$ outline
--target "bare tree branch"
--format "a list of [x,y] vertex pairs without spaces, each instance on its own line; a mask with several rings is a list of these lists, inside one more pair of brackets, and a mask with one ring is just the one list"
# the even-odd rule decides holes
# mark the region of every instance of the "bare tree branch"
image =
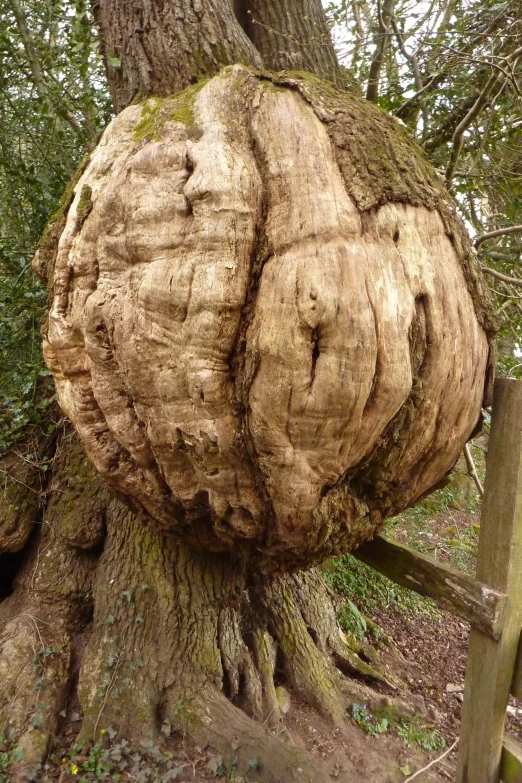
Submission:
[[[464,133],[478,115],[487,104],[492,93],[505,81],[504,72],[497,72],[491,75],[482,91],[466,115],[461,121],[454,132],[453,139],[453,146],[450,159],[446,173],[446,185],[450,188],[456,169],[458,160],[462,150],[464,142]],[[502,61],[507,65],[517,64],[522,57],[522,47],[519,47]]]
[[472,478],[479,493],[482,498],[484,495],[484,489],[478,475],[474,461],[468,444],[466,443],[463,450],[465,458],[468,471],[468,475]]
[[484,242],[491,239],[504,235],[520,232],[522,232],[522,225],[515,225],[511,226],[502,228],[486,233],[479,237],[475,241],[475,248],[477,248]]
[[514,285],[522,286],[522,279],[507,276],[495,270],[485,266],[480,266],[483,272],[492,276],[501,281],[509,284]]

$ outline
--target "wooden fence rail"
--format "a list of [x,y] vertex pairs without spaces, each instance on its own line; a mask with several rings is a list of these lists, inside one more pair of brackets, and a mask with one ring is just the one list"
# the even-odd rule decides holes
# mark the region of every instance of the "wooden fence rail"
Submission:
[[476,578],[470,577],[414,550],[382,537],[360,547],[354,555],[400,585],[432,598],[441,606],[471,623],[471,627],[462,717],[457,776],[457,783],[522,783],[522,745],[503,735],[508,695],[522,698],[522,381],[502,378],[496,381],[488,449],[484,499],[478,549]]
[[457,615],[496,640],[500,638],[507,599],[507,595],[490,587],[467,575],[411,548],[392,541],[383,536],[379,536],[371,542],[363,545],[353,553],[356,558],[366,563],[398,584],[433,599],[443,608]]

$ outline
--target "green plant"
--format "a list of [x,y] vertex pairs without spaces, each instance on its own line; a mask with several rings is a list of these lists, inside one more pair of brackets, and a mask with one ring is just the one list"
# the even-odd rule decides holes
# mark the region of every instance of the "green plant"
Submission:
[[0,737],[0,783],[7,783],[8,778],[9,758],[9,753],[7,750],[7,741],[5,737]]
[[415,616],[421,613],[437,614],[438,610],[433,602],[399,586],[370,567],[359,561],[349,553],[331,561],[330,569],[323,572],[323,577],[328,585],[342,596],[357,604],[357,609],[359,613],[370,615],[383,606],[394,605],[400,611],[409,616]]
[[0,783],[8,783],[11,777],[9,773],[10,769],[11,763],[19,761],[23,758],[24,753],[23,749],[13,749],[16,744],[17,736],[8,732],[8,737],[4,734],[0,735]]
[[390,724],[389,718],[383,715],[379,716],[373,714],[368,710],[366,705],[353,704],[351,717],[356,724],[367,733],[371,735],[382,734],[388,731]]
[[427,751],[438,750],[443,750],[446,746],[445,740],[435,728],[429,727],[421,724],[419,716],[416,716],[411,719],[407,718],[401,718],[396,727],[396,731],[398,736],[402,737],[406,745],[409,747],[417,746]]
[[366,635],[368,631],[368,623],[364,616],[350,599],[347,599],[345,604],[341,608],[338,616],[339,624],[344,632],[362,641],[366,640]]

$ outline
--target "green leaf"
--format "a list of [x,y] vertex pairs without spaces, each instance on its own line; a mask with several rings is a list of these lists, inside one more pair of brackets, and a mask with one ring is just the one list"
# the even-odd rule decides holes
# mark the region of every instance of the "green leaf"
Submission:
[[131,669],[134,670],[139,669],[137,668],[142,668],[144,665],[143,658],[142,660],[141,656],[137,656],[131,664]]
[[118,58],[113,56],[111,57],[107,57],[107,61],[108,65],[109,65],[116,68],[120,68],[121,66],[121,60]]

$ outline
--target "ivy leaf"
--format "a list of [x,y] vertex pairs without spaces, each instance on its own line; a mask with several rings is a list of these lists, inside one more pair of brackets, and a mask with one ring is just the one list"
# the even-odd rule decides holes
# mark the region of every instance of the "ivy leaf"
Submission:
[[121,66],[121,60],[114,56],[110,56],[112,57],[107,57],[107,61],[108,65],[109,65],[116,68],[120,68]]

